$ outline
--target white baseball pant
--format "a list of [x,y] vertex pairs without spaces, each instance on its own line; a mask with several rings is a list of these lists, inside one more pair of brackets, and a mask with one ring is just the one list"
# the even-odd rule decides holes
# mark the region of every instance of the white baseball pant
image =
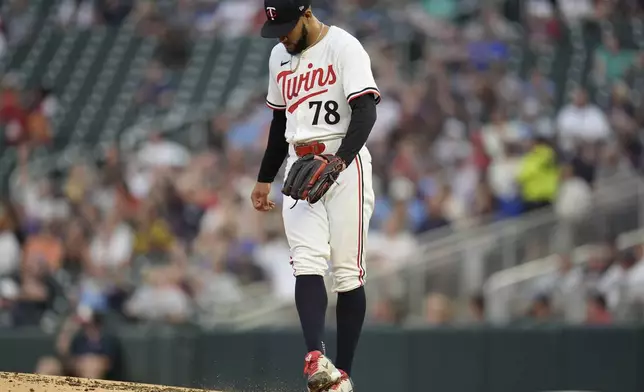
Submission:
[[[371,156],[367,148],[363,147],[359,154],[353,161],[340,175],[337,181],[317,203],[311,205],[305,201],[300,201],[292,208],[295,200],[285,195],[283,202],[283,218],[285,230],[291,253],[291,264],[294,270],[294,275],[326,275],[330,264],[333,277],[333,290],[337,292],[345,292],[353,290],[364,285],[366,277],[365,252],[369,223],[374,209],[375,197],[372,185],[372,173]],[[340,146],[341,138],[330,141],[323,141],[326,147],[324,153],[334,154]],[[290,146],[286,170],[287,176],[292,164],[298,159],[293,146]]]

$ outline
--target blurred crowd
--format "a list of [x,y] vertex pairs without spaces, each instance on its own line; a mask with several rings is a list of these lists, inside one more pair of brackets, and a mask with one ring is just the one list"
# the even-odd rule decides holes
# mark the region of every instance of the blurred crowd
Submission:
[[[562,219],[579,220],[590,210],[592,190],[608,180],[634,178],[642,168],[642,143],[638,132],[644,121],[638,87],[644,80],[644,55],[638,48],[623,46],[609,27],[627,15],[643,15],[639,2],[578,0],[574,2],[542,0],[492,2],[484,8],[474,0],[430,0],[403,2],[366,0],[336,1],[314,1],[315,11],[324,22],[344,27],[360,38],[369,52],[383,100],[378,107],[378,119],[368,144],[374,158],[374,181],[377,197],[368,250],[371,268],[376,271],[400,267],[415,254],[420,235],[433,231],[452,232],[493,220],[505,219],[550,206]],[[7,326],[43,325],[80,306],[130,322],[199,323],[210,325],[226,323],[239,302],[267,293],[274,298],[291,299],[294,283],[279,211],[257,215],[247,201],[266,142],[272,112],[264,106],[263,88],[241,108],[217,114],[207,124],[204,143],[193,150],[150,128],[148,138],[133,151],[120,151],[116,146],[97,162],[77,162],[67,170],[42,177],[28,171],[30,141],[41,143],[50,139],[47,120],[59,108],[54,94],[45,87],[30,93],[5,76],[0,103],[0,125],[8,144],[18,149],[18,182],[0,212],[0,324]],[[60,28],[88,28],[134,20],[137,34],[159,36],[159,50],[137,88],[136,103],[165,110],[171,107],[175,87],[169,74],[189,62],[191,39],[196,35],[233,37],[256,33],[264,17],[260,0],[95,1],[69,0],[56,5]],[[592,55],[592,75],[587,84],[570,89],[533,63],[522,73],[515,61],[523,49],[542,57],[557,51],[565,30],[582,25],[599,26],[603,40]],[[28,33],[13,25],[25,2],[17,0],[2,8],[3,45],[17,45]],[[432,294],[427,302],[428,321],[449,319],[448,297]],[[373,322],[396,322],[396,308],[377,303]],[[481,296],[472,300],[473,318],[481,319],[485,305]],[[549,297],[541,296],[532,313],[537,315],[550,306]],[[593,310],[610,301],[608,292],[592,299]],[[598,88],[610,93],[605,103],[594,99]],[[274,201],[281,203],[278,187],[274,187]]]
[[644,244],[619,250],[616,241],[610,240],[605,243],[592,244],[592,249],[584,255],[584,259],[575,263],[571,254],[566,253],[557,255],[557,269],[535,278],[505,296],[487,296],[482,293],[473,294],[465,303],[435,291],[430,292],[423,300],[423,317],[410,317],[403,311],[404,305],[390,300],[378,301],[371,320],[374,324],[423,325],[497,324],[499,320],[495,311],[499,310],[498,304],[490,304],[490,301],[504,301],[509,318],[503,315],[502,321],[517,325],[544,325],[553,324],[601,325],[641,323],[644,319]]

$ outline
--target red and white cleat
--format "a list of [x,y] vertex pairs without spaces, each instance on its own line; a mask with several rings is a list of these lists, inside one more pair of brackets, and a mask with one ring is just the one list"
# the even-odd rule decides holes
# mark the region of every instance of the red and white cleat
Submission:
[[342,379],[342,374],[326,356],[319,351],[314,351],[307,354],[305,358],[304,374],[308,379],[307,383],[309,392],[323,392],[336,385]]
[[329,392],[353,392],[354,390],[353,382],[352,381],[346,372],[345,372],[341,370],[340,371],[342,375],[339,382],[331,387],[328,391]]

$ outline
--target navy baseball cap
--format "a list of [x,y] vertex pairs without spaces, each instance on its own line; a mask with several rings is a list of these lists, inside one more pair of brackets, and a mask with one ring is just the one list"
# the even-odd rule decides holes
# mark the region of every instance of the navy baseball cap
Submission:
[[261,30],[261,36],[265,38],[279,38],[288,35],[296,26],[300,18],[311,5],[311,0],[264,0],[264,6],[267,19]]

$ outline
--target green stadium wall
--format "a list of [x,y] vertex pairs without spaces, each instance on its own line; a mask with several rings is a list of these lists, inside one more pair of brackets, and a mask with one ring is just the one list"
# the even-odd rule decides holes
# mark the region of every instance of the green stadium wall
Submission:
[[[505,328],[388,329],[367,329],[361,340],[355,364],[354,377],[357,391],[382,392],[528,392],[563,391],[644,392],[644,327],[626,327],[594,328],[584,327],[538,326]],[[118,331],[123,350],[122,362],[117,379],[177,386],[198,387],[240,392],[303,392],[302,366],[304,349],[300,332],[296,330],[267,330],[248,332],[215,331],[206,333],[195,329],[154,327]],[[55,335],[49,335],[33,330],[0,330],[0,371],[32,372],[39,357],[53,353]],[[335,349],[333,332],[329,332],[326,344],[331,356]]]

